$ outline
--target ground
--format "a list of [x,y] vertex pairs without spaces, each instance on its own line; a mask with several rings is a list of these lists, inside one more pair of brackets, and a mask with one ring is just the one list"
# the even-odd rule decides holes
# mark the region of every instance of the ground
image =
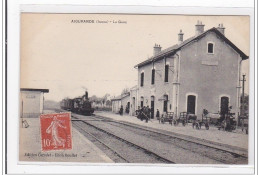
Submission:
[[[80,162],[101,163],[113,163],[113,161],[108,157],[99,149],[74,128],[72,128],[72,150],[48,151],[42,151],[41,148],[40,125],[40,118],[26,118],[25,120],[28,122],[29,126],[28,128],[22,128],[20,124],[20,137],[19,144],[20,148],[19,155],[19,161],[31,161],[54,162]],[[49,113],[54,111],[45,111],[45,113]]]
[[171,126],[171,125],[167,123],[163,124],[159,124],[158,120],[154,119],[153,119],[147,123],[144,122],[146,121],[141,121],[135,117],[133,116],[125,115],[121,116],[117,114],[115,114],[111,112],[95,112],[96,115],[99,115],[107,117],[112,118],[119,121],[125,121],[141,125],[159,129],[170,131],[176,133],[190,136],[215,142],[216,142],[246,149],[248,149],[248,137],[245,133],[240,130],[235,130],[234,132],[230,132],[219,130],[214,126],[210,126],[210,130],[206,130],[204,126],[203,126],[201,130],[197,130],[192,128],[191,124],[188,124],[190,125],[184,127],[180,124],[177,126]]
[[[19,141],[20,148],[19,157],[20,161],[40,161],[47,162],[45,161],[60,162],[78,162],[101,163],[114,163],[102,150],[100,150],[97,146],[91,142],[76,129],[72,127],[72,150],[50,151],[41,151],[40,123],[39,118],[26,118],[25,120],[28,122],[29,126],[28,128],[23,127],[23,129],[20,124],[20,143]],[[117,114],[110,112],[97,112],[96,110],[95,115],[99,115],[119,121],[129,122],[140,125],[140,126],[154,128],[162,130],[169,131],[173,134],[180,134],[200,139],[206,140],[236,147],[246,150],[248,149],[248,135],[242,132],[237,130],[234,132],[219,131],[216,127],[210,126],[210,130],[206,130],[204,126],[200,131],[192,128],[191,124],[185,126],[185,127],[180,124],[177,126],[173,126],[167,123],[161,124],[155,119],[150,120],[147,124],[145,121],[141,121],[133,116],[125,115],[121,116]],[[90,118],[87,116],[80,116],[81,119],[86,118]],[[45,110],[45,113],[50,113],[55,112]]]

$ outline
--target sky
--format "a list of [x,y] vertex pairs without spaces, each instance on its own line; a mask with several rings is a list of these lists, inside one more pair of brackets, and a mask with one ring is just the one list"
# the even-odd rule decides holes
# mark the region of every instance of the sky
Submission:
[[[225,30],[225,36],[246,54],[250,57],[249,52],[250,48],[249,41],[249,16],[194,16],[172,15],[125,15],[103,14],[44,14],[22,13],[21,18],[21,35],[20,80],[21,88],[44,88],[49,89],[49,93],[45,94],[45,99],[50,100],[59,101],[66,97],[72,98],[83,95],[86,88],[89,92],[89,96],[95,95],[99,97],[104,96],[107,92],[113,96],[119,95],[124,88],[130,88],[137,85],[137,69],[134,68],[135,65],[145,60],[153,55],[153,47],[155,43],[160,44],[163,50],[178,43],[178,34],[181,28],[184,34],[184,40],[195,35],[195,25],[199,19],[205,26],[205,30],[218,26],[219,23],[223,23]],[[246,73],[246,78],[248,81],[249,69],[249,60],[242,62],[242,73]],[[78,23],[77,20],[93,20],[95,23]],[[247,80],[245,91],[247,94],[249,89]]]

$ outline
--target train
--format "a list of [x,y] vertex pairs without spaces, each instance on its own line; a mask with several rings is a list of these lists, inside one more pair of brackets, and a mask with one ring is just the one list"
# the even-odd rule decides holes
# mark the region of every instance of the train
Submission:
[[60,104],[61,109],[85,115],[92,115],[94,112],[94,108],[92,108],[91,103],[89,100],[88,96],[88,92],[86,90],[85,93],[83,96],[72,99],[67,98],[62,100]]

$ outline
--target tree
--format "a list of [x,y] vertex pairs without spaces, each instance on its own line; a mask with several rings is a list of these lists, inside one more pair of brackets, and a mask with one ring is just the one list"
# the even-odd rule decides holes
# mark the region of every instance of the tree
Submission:
[[89,101],[92,102],[97,102],[98,101],[98,97],[96,95],[92,95],[94,96],[89,97]]
[[107,100],[106,102],[106,106],[111,107],[112,105],[112,104],[111,100]]

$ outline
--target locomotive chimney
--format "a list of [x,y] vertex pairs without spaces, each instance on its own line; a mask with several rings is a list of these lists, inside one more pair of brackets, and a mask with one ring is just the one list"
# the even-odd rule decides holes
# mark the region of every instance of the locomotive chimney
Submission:
[[87,100],[88,98],[88,91],[85,91],[85,96]]
[[157,44],[155,44],[154,48],[154,52],[153,53],[155,57],[161,50],[161,46]]

